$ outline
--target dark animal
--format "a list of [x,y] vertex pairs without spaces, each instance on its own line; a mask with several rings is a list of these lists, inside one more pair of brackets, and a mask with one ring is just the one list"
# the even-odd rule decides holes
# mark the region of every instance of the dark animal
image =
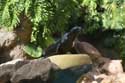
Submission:
[[82,28],[77,26],[73,28],[68,32],[63,35],[61,39],[54,44],[53,44],[46,49],[45,52],[44,56],[47,57],[45,56],[49,56],[57,54],[64,54],[65,53],[71,49],[73,45],[73,42],[78,35]]

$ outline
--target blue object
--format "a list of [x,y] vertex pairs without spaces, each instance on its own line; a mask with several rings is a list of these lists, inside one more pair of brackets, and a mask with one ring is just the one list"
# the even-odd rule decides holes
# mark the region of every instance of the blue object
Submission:
[[68,69],[61,71],[57,71],[55,75],[55,78],[53,83],[76,83],[76,82],[79,78],[80,76],[86,73],[90,70],[91,70],[92,66],[93,65],[83,65],[83,66],[71,68],[72,69]]

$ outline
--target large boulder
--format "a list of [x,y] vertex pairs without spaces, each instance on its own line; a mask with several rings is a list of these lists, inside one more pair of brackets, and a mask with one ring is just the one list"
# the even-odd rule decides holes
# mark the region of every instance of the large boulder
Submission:
[[27,16],[26,16],[22,13],[19,18],[20,19],[20,23],[12,30],[14,31],[7,31],[5,27],[0,28],[0,54],[1,52],[0,57],[0,64],[14,59],[19,59],[24,58],[22,59],[27,59],[26,53],[23,51],[23,45],[29,43],[31,38],[32,28],[32,24],[30,20],[29,20]]
[[[0,28],[0,54],[1,52],[0,57],[0,64],[3,63],[4,63],[11,60],[18,59],[27,59],[28,58],[27,54],[23,51],[24,43],[20,41],[22,40],[18,40],[17,36],[18,36],[16,32],[17,31],[8,31],[2,28],[1,30]],[[30,41],[29,38],[27,42]]]
[[25,61],[22,59],[15,59],[17,60],[10,61],[6,63],[1,64],[0,67],[0,83],[8,83],[9,82],[11,77],[16,70],[25,64],[26,64],[30,61],[26,61],[25,59]]
[[7,48],[8,49],[12,47],[16,44],[17,40],[17,37],[15,33],[13,32],[9,32],[2,30],[0,30],[0,49],[3,48]]
[[13,32],[9,32],[3,29],[0,29],[0,64],[10,60],[12,60],[12,59],[9,54],[11,49],[15,46],[16,46],[17,42],[17,35]]
[[[91,60],[88,55],[82,54],[75,55],[69,54],[67,55],[59,55],[53,56],[43,59],[27,60],[29,61],[24,60],[18,61],[12,64],[4,63],[6,64],[1,64],[0,69],[0,79],[1,83],[8,83],[6,82],[15,83],[52,83],[52,81],[54,77],[54,73],[57,71],[66,69],[79,66],[85,64],[91,64]],[[8,63],[10,63],[14,62],[12,61],[10,62]]]
[[11,82],[14,83],[50,83],[51,81],[51,76],[52,78],[51,74],[52,76],[53,67],[55,66],[54,70],[57,66],[56,67],[54,63],[53,65],[49,59],[43,59],[45,60],[37,59],[39,60],[35,60],[25,65],[19,69],[15,72],[14,73],[11,79]]
[[18,44],[13,47],[14,48],[8,49],[3,49],[1,50],[0,59],[0,64],[2,63],[6,63],[5,62],[17,59],[28,59],[28,57],[26,53],[25,53],[23,49],[24,45],[22,44]]

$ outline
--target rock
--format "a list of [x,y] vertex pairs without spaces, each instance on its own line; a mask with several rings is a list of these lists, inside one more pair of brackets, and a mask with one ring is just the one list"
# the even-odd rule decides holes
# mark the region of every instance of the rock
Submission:
[[102,77],[102,75],[97,76],[100,78],[103,78],[101,82],[99,83],[125,83],[125,73],[119,73],[115,75],[107,75]]
[[16,45],[17,38],[16,34],[14,32],[0,31],[0,50],[2,48],[6,49],[4,48],[10,49],[8,48],[14,47],[15,43]]
[[8,61],[12,60],[12,59],[9,54],[11,49],[16,45],[17,41],[17,35],[13,32],[9,32],[3,29],[0,29],[0,64]]
[[0,64],[14,59],[20,59],[18,58],[22,59],[20,58],[26,59],[30,57],[27,57],[25,52],[24,52],[22,48],[23,48],[23,44],[26,44],[30,42],[32,30],[32,23],[30,21],[25,15],[21,14],[20,17],[19,16],[21,22],[19,23],[17,27],[14,28],[14,30],[9,32],[10,31],[5,30],[5,28],[0,28],[0,54],[1,52],[0,57]]
[[5,83],[9,82],[11,77],[16,70],[25,64],[29,63],[27,62],[29,61],[25,61],[22,59],[15,59],[17,60],[10,61],[6,63],[1,64],[0,67],[0,83]]
[[27,59],[29,57],[27,55],[23,50],[24,45],[23,44],[19,44],[17,45],[12,49],[10,51],[9,56],[13,59]]
[[11,80],[12,83],[50,83],[51,82],[50,75],[52,72],[49,72],[54,70],[51,68],[55,67],[53,66],[58,67],[51,63],[52,62],[48,59],[43,59],[45,60],[38,59],[40,60],[35,60],[30,63],[27,64],[22,67],[15,72],[12,77]]
[[125,83],[125,72],[123,73],[121,73],[117,74],[116,79],[115,78],[114,83],[116,82],[119,83]]
[[12,83],[51,83],[54,78],[54,74],[57,70],[59,70],[57,71],[62,70],[74,67],[80,66],[84,64],[91,64],[91,60],[88,55],[81,54],[75,55],[67,54],[69,55],[59,55],[53,56],[46,58],[42,59],[28,60],[18,59],[5,63],[1,64],[0,67],[0,82],[3,83],[9,83],[7,82]]
[[[54,80],[54,75],[55,71],[60,70],[67,69],[72,67],[81,65],[86,64],[91,64],[91,62],[90,58],[86,55],[82,55],[84,54],[80,55],[58,55],[49,57],[45,59],[39,59],[33,60],[29,63],[23,66],[16,71],[13,75],[11,79],[11,82],[14,83],[52,83],[52,80]],[[72,62],[73,61],[75,62]]]
[[8,49],[4,49],[1,51],[0,60],[0,64],[3,63],[8,62],[6,61],[10,61],[16,59],[29,59],[29,58],[25,52],[23,50],[23,46],[25,45],[21,44],[19,44],[15,45],[13,48],[6,50]]
[[[107,76],[107,77],[103,79],[100,83],[117,83],[112,81],[115,79],[115,76]],[[120,81],[120,83],[121,83],[121,82]]]
[[107,62],[106,62],[103,67],[103,69],[107,71],[109,74],[114,75],[118,74],[119,73],[123,73],[123,69],[122,64],[121,65],[122,60],[111,60]]
[[94,67],[94,69],[93,67],[94,71],[90,71],[89,73],[85,74],[82,76],[80,78],[77,82],[80,83],[93,83],[94,81],[98,83],[125,83],[125,73],[123,72],[123,68],[121,64],[121,60],[110,60],[102,66],[102,70],[103,68],[108,72],[100,71],[101,67],[100,69],[97,67],[98,68]]
[[10,50],[2,50],[1,52],[0,50],[1,55],[0,53],[0,64],[4,63],[8,61],[12,60],[12,59],[9,54],[10,52]]

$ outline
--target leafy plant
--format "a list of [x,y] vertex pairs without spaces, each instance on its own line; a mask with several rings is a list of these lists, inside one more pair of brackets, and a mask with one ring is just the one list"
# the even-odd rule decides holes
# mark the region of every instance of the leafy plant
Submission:
[[42,48],[38,47],[33,44],[29,44],[27,45],[22,49],[27,53],[27,54],[34,58],[38,58],[41,57],[42,53]]
[[[123,0],[0,0],[0,27],[5,27],[9,30],[12,30],[17,27],[17,26],[20,22],[21,21],[19,17],[20,17],[21,13],[25,14],[30,20],[31,21],[33,26],[32,28],[33,30],[31,38],[32,39],[31,41],[33,44],[38,46],[42,48],[43,49],[47,47],[51,44],[55,42],[54,38],[53,38],[52,34],[58,32],[61,34],[62,34],[73,26],[79,25],[85,27],[83,32],[86,34],[96,34],[96,31],[99,29],[105,30],[110,29],[116,30],[121,29],[121,30],[125,28],[125,1]],[[121,40],[121,41],[125,42],[122,40]]]

